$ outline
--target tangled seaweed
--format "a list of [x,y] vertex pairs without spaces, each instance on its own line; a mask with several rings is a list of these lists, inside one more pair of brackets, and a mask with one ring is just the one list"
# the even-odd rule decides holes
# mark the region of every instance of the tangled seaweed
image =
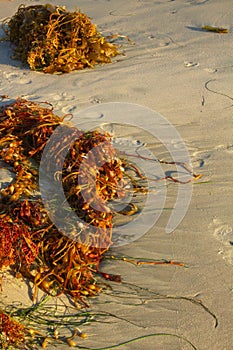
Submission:
[[3,22],[3,28],[9,41],[13,43],[15,50],[14,58],[21,60],[24,64],[28,64],[32,70],[42,71],[45,73],[55,73],[59,72],[66,73],[75,70],[79,70],[88,67],[93,67],[97,64],[111,62],[111,58],[119,54],[118,47],[112,43],[108,42],[105,37],[98,32],[96,25],[92,24],[90,20],[86,14],[79,12],[68,12],[65,7],[55,6],[49,4],[44,5],[35,5],[26,7],[22,5],[19,7],[17,12],[12,18],[8,19]]
[[[103,210],[106,206],[106,202],[122,193],[124,185],[122,180],[122,191],[117,191],[116,187],[123,178],[123,169],[121,160],[117,157],[110,141],[110,135],[101,133],[97,131],[83,133],[75,129],[78,138],[71,147],[65,159],[62,174],[62,180],[64,187],[64,191],[74,212],[88,225],[75,233],[75,239],[61,233],[50,220],[38,193],[38,168],[43,150],[52,133],[58,125],[62,125],[65,130],[70,129],[73,135],[73,129],[61,119],[53,114],[52,109],[39,106],[40,105],[19,98],[15,103],[0,109],[0,157],[10,167],[15,174],[15,180],[1,191],[2,201],[0,226],[3,233],[0,239],[0,245],[1,267],[10,266],[15,272],[19,272],[35,284],[35,297],[37,286],[49,294],[56,295],[67,293],[80,302],[86,305],[85,297],[98,294],[101,288],[97,286],[94,274],[98,274],[101,257],[111,244],[112,220],[112,213]],[[108,161],[105,162],[103,150],[100,148],[86,168],[79,170],[81,163],[92,148],[103,144],[108,150]],[[63,139],[53,145],[52,159],[59,163],[59,153],[67,140]],[[90,184],[88,188],[81,189],[79,176],[88,179]],[[95,234],[89,234],[89,223],[96,228]],[[104,163],[97,171],[95,167],[99,161]],[[93,203],[96,196],[97,202]],[[59,211],[54,213],[59,216]]]

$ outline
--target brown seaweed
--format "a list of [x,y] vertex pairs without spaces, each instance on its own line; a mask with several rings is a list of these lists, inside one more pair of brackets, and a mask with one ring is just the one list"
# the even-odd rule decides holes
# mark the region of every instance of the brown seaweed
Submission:
[[228,33],[228,29],[226,28],[218,27],[207,25],[203,26],[202,25],[202,29],[206,31],[218,33],[222,34],[226,34]]
[[42,71],[46,73],[56,73],[60,72],[65,73],[75,70],[79,70],[88,67],[93,67],[97,64],[111,62],[111,58],[119,54],[118,48],[115,44],[108,42],[106,38],[100,34],[95,24],[92,24],[88,16],[80,11],[72,12],[67,11],[65,7],[55,6],[48,4],[44,5],[39,5],[27,6],[21,5],[15,15],[4,21],[3,28],[9,41],[14,45],[14,58],[21,60],[24,64],[28,64],[32,70]]
[[[85,133],[77,129],[73,130],[63,119],[56,116],[51,109],[23,99],[19,99],[15,102],[0,109],[0,154],[1,160],[11,167],[15,175],[13,182],[1,190],[2,202],[2,210],[0,216],[0,224],[2,233],[0,244],[0,268],[10,266],[16,274],[20,274],[33,282],[35,287],[34,298],[38,287],[44,290],[47,294],[56,295],[63,293],[69,294],[75,301],[88,306],[86,297],[98,294],[102,288],[98,286],[97,279],[98,274],[114,281],[114,277],[99,271],[99,265],[105,252],[110,248],[112,241],[113,213],[108,210],[107,203],[113,199],[125,196],[123,173],[126,165],[119,157],[111,143],[111,136],[107,133],[102,133],[97,130]],[[86,225],[72,236],[61,233],[50,219],[39,195],[38,180],[38,169],[44,148],[55,129],[61,125],[65,131],[69,130],[78,137],[71,146],[63,164],[61,178],[65,194],[70,206],[74,212]],[[52,146],[52,158],[59,166],[59,153],[69,141],[68,137],[56,141]],[[87,167],[80,166],[88,153],[90,158]],[[79,183],[83,177],[88,183],[88,187],[82,188]],[[144,191],[140,186],[135,182],[135,191]],[[90,233],[90,225],[95,228],[95,233]],[[55,210],[55,215],[59,215],[59,208]],[[96,168],[99,162],[102,166]],[[92,154],[91,149],[97,150]],[[51,173],[52,178],[57,174]],[[115,280],[120,280],[118,275]]]

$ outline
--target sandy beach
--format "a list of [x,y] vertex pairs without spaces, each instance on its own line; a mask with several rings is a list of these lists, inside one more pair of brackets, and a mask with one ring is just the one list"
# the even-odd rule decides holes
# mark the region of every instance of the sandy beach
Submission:
[[[87,108],[95,108],[100,115],[107,103],[119,102],[143,106],[160,114],[179,134],[188,151],[194,172],[203,176],[189,188],[192,193],[191,200],[183,219],[171,233],[166,233],[166,227],[177,197],[177,184],[169,182],[164,205],[160,216],[155,224],[131,243],[113,248],[113,254],[144,259],[164,259],[182,262],[186,266],[137,266],[120,261],[104,262],[104,271],[122,275],[123,284],[112,284],[112,290],[107,290],[91,302],[91,309],[115,314],[122,319],[109,318],[108,323],[101,322],[91,323],[85,326],[85,332],[89,335],[87,339],[81,339],[77,345],[97,349],[113,346],[141,336],[166,333],[172,336],[150,336],[115,348],[125,350],[187,350],[192,349],[190,342],[199,350],[231,350],[233,339],[233,215],[233,183],[232,179],[233,165],[233,94],[232,83],[233,75],[232,24],[233,12],[231,0],[172,0],[168,1],[138,0],[100,0],[94,1],[88,0],[56,2],[51,0],[54,5],[66,6],[70,12],[78,8],[89,16],[103,35],[120,34],[117,43],[121,44],[121,50],[124,54],[113,59],[113,63],[61,75],[52,75],[35,72],[12,59],[12,48],[8,42],[0,41],[0,95],[8,95],[12,100],[21,97],[37,102],[47,101],[53,105],[55,113],[61,116],[67,113],[73,113],[76,124],[86,121]],[[129,135],[124,125],[127,121],[128,110],[125,116],[119,116],[119,126],[116,130],[116,138],[129,139],[131,143],[138,140],[159,159],[171,161],[169,151],[153,133],[151,124],[153,117],[143,120],[146,129],[151,129],[151,134],[138,129]],[[25,283],[4,273],[0,303],[4,305],[19,301],[30,305],[30,294]],[[1,0],[0,21],[14,14],[22,1],[11,1]],[[201,30],[204,25],[227,28],[227,35]],[[46,4],[46,1],[25,1],[24,5]],[[104,119],[100,118],[100,123],[109,121],[104,111]],[[139,125],[139,117],[135,114],[135,125]],[[133,46],[123,35],[134,41]],[[176,150],[180,147],[169,140]],[[56,349],[66,349],[64,344]]]

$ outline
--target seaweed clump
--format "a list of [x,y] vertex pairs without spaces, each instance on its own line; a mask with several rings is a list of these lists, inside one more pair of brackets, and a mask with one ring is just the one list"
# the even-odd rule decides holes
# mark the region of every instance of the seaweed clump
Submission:
[[[111,142],[111,136],[107,133],[96,130],[87,132],[82,132],[54,114],[51,107],[40,105],[23,99],[19,100],[0,109],[0,159],[15,173],[14,180],[0,191],[1,199],[0,228],[2,233],[0,237],[0,269],[9,266],[17,275],[21,275],[33,282],[35,287],[34,298],[38,287],[50,295],[70,294],[74,301],[87,306],[87,297],[97,295],[101,290],[96,277],[100,275],[112,280],[120,281],[120,276],[112,276],[99,271],[99,266],[104,254],[108,250],[112,243],[113,212],[108,208],[108,202],[116,198],[121,199],[125,194],[124,169],[127,165],[118,155]],[[44,149],[53,133],[58,126],[64,132],[64,137],[55,138],[51,145],[45,171],[48,171],[48,179],[55,179],[55,185],[61,182],[72,212],[83,221],[74,227],[70,223],[70,212],[60,213],[63,208],[54,204],[53,217],[62,217],[62,221],[66,222],[65,232],[60,232],[48,214],[42,201],[38,181],[38,174]],[[64,149],[66,154],[63,166],[59,156]],[[54,172],[49,171],[50,161],[55,163]],[[61,175],[57,178],[57,165],[61,170]],[[135,181],[135,190],[141,190]],[[88,163],[83,167],[84,160],[89,159]],[[72,137],[74,141],[70,142]]]
[[8,39],[15,47],[15,53],[14,58],[21,60],[24,65],[28,63],[31,69],[48,73],[60,72],[65,73],[75,70],[79,70],[88,67],[93,67],[97,64],[111,62],[111,58],[119,54],[118,47],[112,43],[108,42],[105,37],[100,34],[95,24],[92,24],[88,16],[80,11],[74,12],[68,12],[64,6],[63,7],[47,4],[45,5],[35,5],[26,7],[21,5],[15,15],[3,22],[3,27]]

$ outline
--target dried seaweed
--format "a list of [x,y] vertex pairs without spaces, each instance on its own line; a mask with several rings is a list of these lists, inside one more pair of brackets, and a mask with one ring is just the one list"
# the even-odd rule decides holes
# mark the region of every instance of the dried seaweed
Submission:
[[218,27],[207,25],[203,26],[202,25],[202,30],[208,31],[211,32],[223,34],[227,34],[229,32],[227,28]]
[[15,50],[14,58],[21,60],[24,64],[28,64],[32,70],[42,71],[46,73],[55,73],[60,72],[64,73],[89,67],[93,67],[97,64],[111,62],[111,58],[119,54],[118,48],[115,44],[108,42],[106,38],[98,31],[96,25],[92,24],[87,15],[79,11],[73,12],[67,11],[65,7],[55,6],[47,4],[45,5],[35,5],[26,7],[21,5],[15,15],[9,19],[6,19],[3,23],[3,28],[9,41],[13,43]]

